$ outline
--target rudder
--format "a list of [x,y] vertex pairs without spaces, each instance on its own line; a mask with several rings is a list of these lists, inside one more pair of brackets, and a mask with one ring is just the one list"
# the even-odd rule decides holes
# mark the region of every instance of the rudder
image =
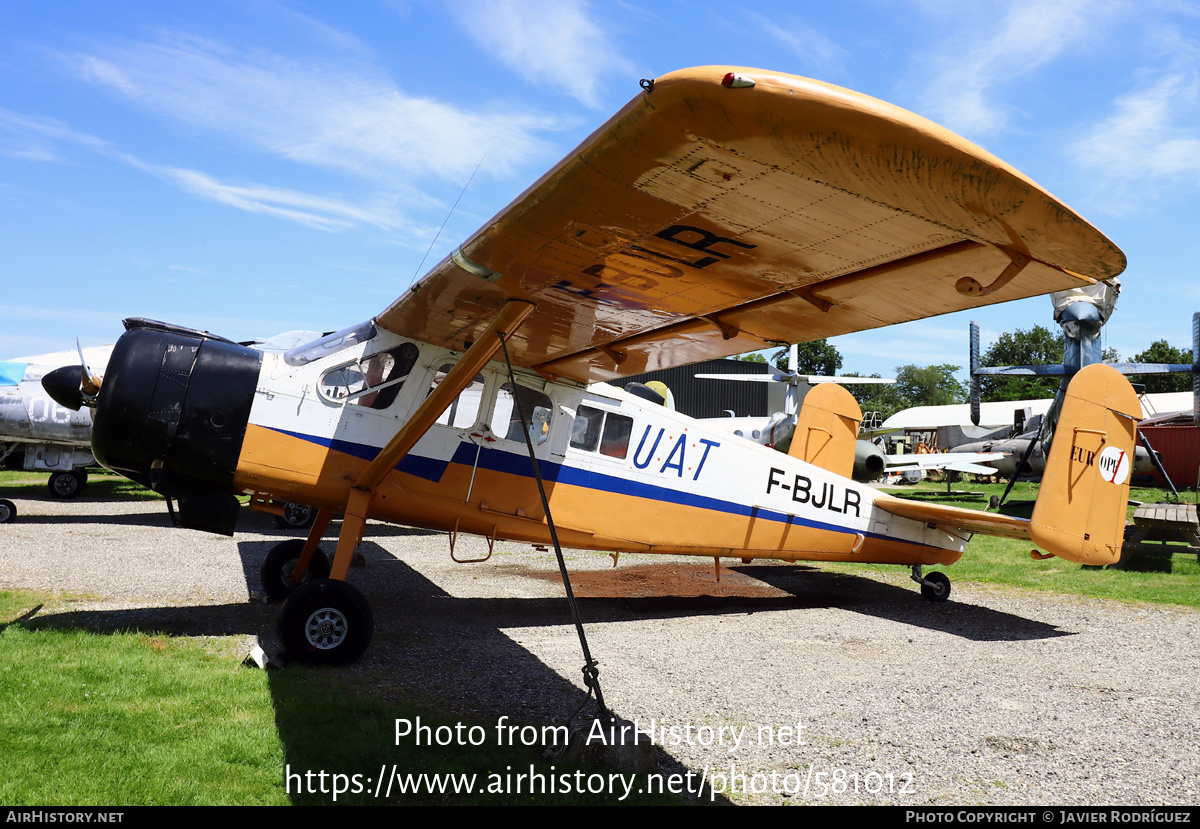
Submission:
[[859,424],[862,418],[861,409],[852,395],[842,386],[832,383],[822,383],[810,390],[805,397],[800,410],[788,454],[844,477],[851,477],[854,466]]
[[1136,422],[1142,418],[1139,400],[1129,383],[1115,368],[1095,363],[1080,370],[1068,386],[1031,522],[1031,540],[1052,554],[1074,562],[1096,565],[1113,564],[1120,558],[1136,436]]

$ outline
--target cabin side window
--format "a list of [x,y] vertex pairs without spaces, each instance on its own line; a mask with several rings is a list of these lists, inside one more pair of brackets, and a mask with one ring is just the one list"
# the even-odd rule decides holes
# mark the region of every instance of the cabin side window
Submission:
[[377,410],[387,409],[395,401],[402,386],[415,364],[419,354],[417,346],[412,343],[405,343],[399,346],[330,370],[321,377],[319,388],[321,396],[332,402],[360,406]]
[[580,406],[573,423],[570,444],[572,448],[590,452],[595,451],[598,446],[604,418],[604,412],[587,406]]
[[[441,414],[435,422],[441,425],[456,428],[469,428],[476,423],[483,395],[485,381],[482,374],[478,374],[467,388],[462,391]],[[427,396],[435,390],[454,366],[454,362],[446,362],[439,366],[431,383]]]
[[[529,432],[534,446],[540,446],[548,440],[553,409],[553,405],[549,397],[542,392],[517,384],[516,391],[520,405],[520,410],[530,423]],[[512,386],[511,382],[506,382],[497,391],[490,426],[493,433],[508,440],[524,442],[518,407],[514,405]]]

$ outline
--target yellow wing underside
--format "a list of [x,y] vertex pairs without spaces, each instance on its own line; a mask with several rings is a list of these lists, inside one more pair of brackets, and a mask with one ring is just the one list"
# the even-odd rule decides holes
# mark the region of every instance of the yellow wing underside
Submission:
[[[1010,166],[930,121],[870,97],[808,79],[751,69],[706,66],[662,76],[378,317],[379,324],[404,336],[464,351],[510,298],[532,301],[538,308],[513,337],[513,361],[548,375],[589,383],[768,347],[772,343],[807,341],[1079,286],[1120,274],[1126,264],[1121,251],[1083,219]],[[754,85],[728,88],[721,81],[731,71]]]

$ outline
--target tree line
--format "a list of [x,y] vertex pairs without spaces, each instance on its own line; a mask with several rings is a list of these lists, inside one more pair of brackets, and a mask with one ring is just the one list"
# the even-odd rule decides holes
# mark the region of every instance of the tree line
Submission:
[[[910,364],[896,367],[895,384],[847,386],[865,412],[878,411],[884,419],[905,408],[966,403],[969,399],[969,384],[954,377],[963,367],[949,364],[922,366]],[[1064,336],[1037,324],[1031,329],[1002,334],[982,356],[984,366],[1062,364],[1064,354]],[[980,382],[983,402],[1038,399],[1052,397],[1058,390],[1059,378],[983,377]],[[834,376],[840,373],[844,361],[836,347],[822,339],[799,344],[798,349],[798,372],[805,374]],[[1192,364],[1191,349],[1173,347],[1166,340],[1159,340],[1131,358],[1130,362]],[[1193,378],[1185,374],[1163,375],[1130,376],[1131,382],[1144,385],[1148,393],[1191,391]],[[787,371],[788,348],[783,348],[772,355],[770,362],[781,371]],[[1109,363],[1120,359],[1115,349],[1104,349],[1102,356]],[[760,353],[741,358],[761,362],[768,362]],[[841,376],[881,376],[847,373]]]

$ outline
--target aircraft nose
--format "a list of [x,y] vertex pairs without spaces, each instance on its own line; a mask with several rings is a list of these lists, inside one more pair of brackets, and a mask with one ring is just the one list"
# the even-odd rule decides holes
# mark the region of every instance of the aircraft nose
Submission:
[[230,490],[255,393],[262,353],[202,332],[147,320],[129,320],[110,358],[93,419],[93,453],[99,463],[178,501],[180,522],[185,527],[232,535],[240,506]]
[[56,402],[69,409],[77,411],[81,409],[84,404],[81,384],[81,380],[84,370],[82,364],[73,366],[63,366],[44,375],[41,382],[44,390]]

